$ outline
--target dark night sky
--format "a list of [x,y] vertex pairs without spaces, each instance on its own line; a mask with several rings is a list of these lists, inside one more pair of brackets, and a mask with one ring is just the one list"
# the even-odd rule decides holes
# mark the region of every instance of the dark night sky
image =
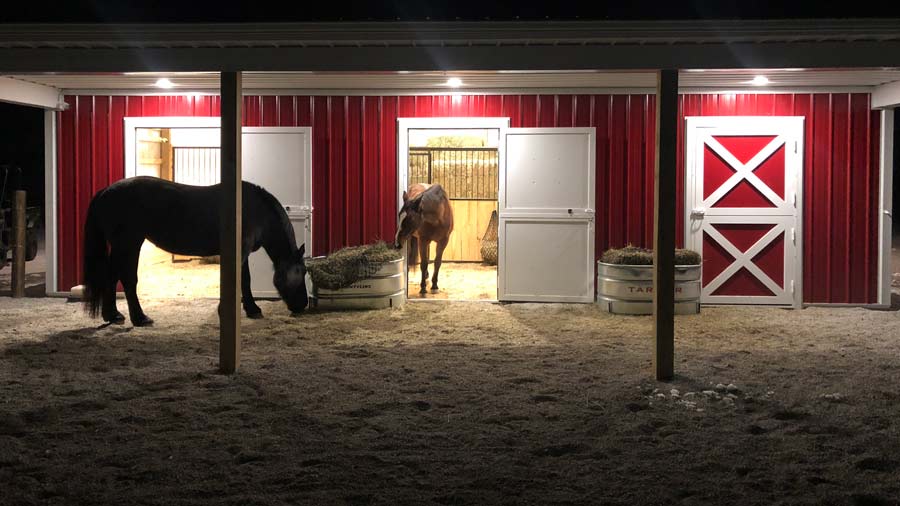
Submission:
[[678,1],[650,0],[582,1],[578,2],[525,0],[493,2],[467,0],[445,1],[404,0],[331,2],[319,0],[229,2],[222,0],[190,0],[182,2],[107,0],[60,0],[35,2],[8,2],[0,12],[0,20],[7,22],[231,22],[365,20],[434,20],[529,19],[658,19],[789,18],[900,17],[900,2],[886,2],[882,5],[869,1],[805,1],[707,0]]

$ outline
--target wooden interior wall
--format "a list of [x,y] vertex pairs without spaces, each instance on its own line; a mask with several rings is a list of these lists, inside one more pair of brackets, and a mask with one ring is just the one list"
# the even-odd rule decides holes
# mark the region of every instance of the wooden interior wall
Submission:
[[[498,208],[498,201],[484,200],[451,200],[454,217],[454,229],[450,236],[450,240],[441,261],[481,262],[481,240],[487,229],[492,212]],[[430,261],[435,258],[436,246],[433,242],[430,248]]]

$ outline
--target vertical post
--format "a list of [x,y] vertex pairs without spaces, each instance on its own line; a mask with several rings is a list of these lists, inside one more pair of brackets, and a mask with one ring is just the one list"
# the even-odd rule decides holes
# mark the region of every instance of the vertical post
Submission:
[[222,72],[220,77],[221,81],[221,144],[221,187],[222,193],[220,221],[220,298],[219,306],[220,324],[220,370],[226,374],[234,373],[238,368],[240,360],[240,310],[239,312],[241,253],[241,218],[242,200],[241,189],[242,77],[240,72]]
[[891,290],[892,270],[891,261],[893,194],[894,142],[895,110],[889,108],[881,111],[880,145],[879,162],[880,168],[879,209],[878,215],[879,225],[880,249],[878,267],[879,271],[878,282],[878,304],[887,307],[891,307]]
[[13,254],[12,258],[11,287],[12,297],[17,298],[25,297],[25,252],[26,246],[25,241],[26,233],[26,192],[19,190],[15,192],[15,197],[13,213],[13,239],[12,244]]
[[666,69],[657,72],[656,143],[654,222],[654,287],[653,292],[655,349],[653,363],[657,380],[671,380],[674,375],[674,267],[676,199],[675,201],[677,140],[678,70]]
[[44,115],[44,138],[45,182],[44,209],[45,229],[46,293],[59,292],[57,271],[58,267],[57,261],[58,257],[57,214],[57,141],[56,120],[58,112],[47,110]]

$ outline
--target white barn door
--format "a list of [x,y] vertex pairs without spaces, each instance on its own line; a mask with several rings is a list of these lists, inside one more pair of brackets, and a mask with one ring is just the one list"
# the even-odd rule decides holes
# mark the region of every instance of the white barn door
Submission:
[[505,130],[501,152],[499,196],[499,253],[498,283],[499,301],[562,302],[594,302],[595,132],[593,128],[514,128]]
[[[259,185],[274,195],[284,208],[293,226],[298,247],[305,243],[306,256],[310,256],[312,251],[311,236],[312,225],[311,150],[311,127],[244,127],[242,131],[242,179]],[[272,282],[274,271],[272,263],[264,249],[260,248],[249,256],[251,287],[254,297],[266,297],[277,298],[278,294]]]
[[686,224],[687,245],[702,255],[701,303],[801,305],[800,217],[802,180],[803,117],[687,117],[686,140],[687,167]]

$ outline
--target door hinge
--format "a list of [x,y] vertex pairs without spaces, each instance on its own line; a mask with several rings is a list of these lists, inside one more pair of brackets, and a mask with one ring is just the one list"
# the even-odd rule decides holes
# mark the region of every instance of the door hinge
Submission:
[[794,280],[791,280],[790,285],[791,294],[794,295],[795,291],[795,284]]
[[792,243],[796,245],[796,232],[795,228],[791,228]]
[[792,196],[792,201],[794,209],[795,208],[797,207],[797,195],[795,192]]
[[794,153],[796,154],[798,151],[798,142],[796,141],[794,141]]

